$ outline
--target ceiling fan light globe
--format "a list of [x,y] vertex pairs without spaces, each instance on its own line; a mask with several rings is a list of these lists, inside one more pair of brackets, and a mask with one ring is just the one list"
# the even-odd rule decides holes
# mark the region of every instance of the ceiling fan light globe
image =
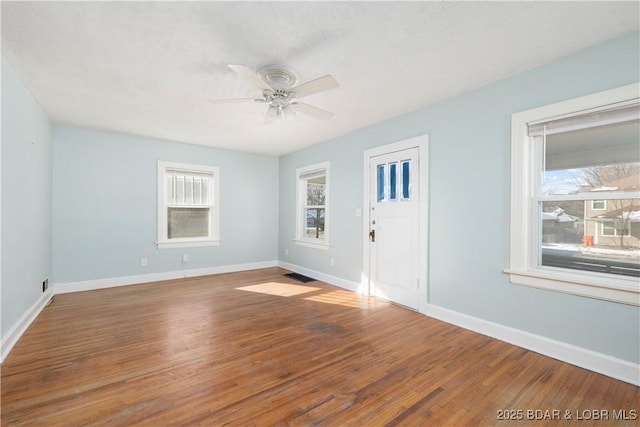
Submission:
[[279,119],[278,108],[272,105],[270,105],[266,113],[265,120],[267,122],[271,122],[271,123],[279,121]]
[[290,105],[286,105],[286,106],[282,108],[282,115],[284,120],[290,120],[294,118],[296,114],[294,108]]

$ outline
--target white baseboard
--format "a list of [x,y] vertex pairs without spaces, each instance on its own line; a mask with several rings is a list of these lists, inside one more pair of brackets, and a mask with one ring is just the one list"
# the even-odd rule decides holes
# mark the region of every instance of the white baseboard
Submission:
[[361,293],[361,284],[359,283],[344,279],[324,273],[303,267],[283,261],[278,261],[278,266],[285,269],[331,284],[354,292]]
[[593,371],[629,383],[640,386],[640,365],[577,346],[523,331],[433,305],[428,305],[423,314],[466,329],[474,331],[567,363]]
[[[521,347],[549,357],[611,377],[626,382],[640,386],[640,365],[580,347],[485,320],[433,305],[427,305],[422,314]],[[279,260],[278,265],[283,268],[318,279],[327,283],[359,293],[363,288],[360,284]]]
[[11,328],[3,338],[0,344],[0,363],[3,362],[6,357],[19,339],[47,304],[54,295],[52,288],[50,287],[46,292],[42,293],[38,299],[20,318]]
[[217,274],[252,270],[257,269],[273,267],[278,265],[277,261],[260,262],[240,264],[176,271],[129,276],[64,283],[55,283],[53,286],[55,294],[59,294],[99,289],[168,280],[203,276]]

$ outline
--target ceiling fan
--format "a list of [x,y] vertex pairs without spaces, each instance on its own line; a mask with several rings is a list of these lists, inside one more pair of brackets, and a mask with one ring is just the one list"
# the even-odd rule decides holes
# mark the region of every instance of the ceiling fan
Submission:
[[262,91],[262,98],[248,98],[221,100],[213,100],[209,102],[218,103],[241,102],[255,102],[269,104],[265,117],[265,123],[273,123],[294,117],[296,112],[302,113],[321,120],[328,120],[333,117],[333,113],[299,101],[298,99],[340,86],[332,75],[326,75],[299,85],[295,86],[298,81],[297,76],[289,69],[282,65],[269,65],[261,68],[255,72],[245,65],[228,65],[230,68]]

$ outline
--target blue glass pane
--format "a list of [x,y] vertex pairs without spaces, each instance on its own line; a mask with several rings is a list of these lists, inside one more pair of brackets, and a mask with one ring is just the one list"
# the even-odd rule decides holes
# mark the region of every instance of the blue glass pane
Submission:
[[389,173],[390,179],[390,196],[389,198],[394,201],[397,197],[397,164],[393,163],[394,164],[390,164],[390,169]]
[[385,173],[385,165],[378,165],[377,168],[377,201],[379,202],[384,200],[384,195]]
[[410,199],[409,193],[410,171],[410,162],[407,161],[402,163],[402,198],[406,199]]

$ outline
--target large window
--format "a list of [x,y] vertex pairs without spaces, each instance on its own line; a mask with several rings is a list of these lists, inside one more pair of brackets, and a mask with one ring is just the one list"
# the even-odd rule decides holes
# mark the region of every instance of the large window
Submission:
[[513,283],[621,302],[640,306],[640,186],[640,115],[639,84],[620,88],[512,115],[511,261],[508,271]]
[[322,163],[297,169],[296,174],[297,178],[296,223],[296,243],[307,246],[316,247],[322,249],[328,249],[329,242],[328,238],[329,228],[329,162]]
[[158,166],[158,248],[201,246],[217,245],[219,241],[219,171],[216,167],[159,161]]

